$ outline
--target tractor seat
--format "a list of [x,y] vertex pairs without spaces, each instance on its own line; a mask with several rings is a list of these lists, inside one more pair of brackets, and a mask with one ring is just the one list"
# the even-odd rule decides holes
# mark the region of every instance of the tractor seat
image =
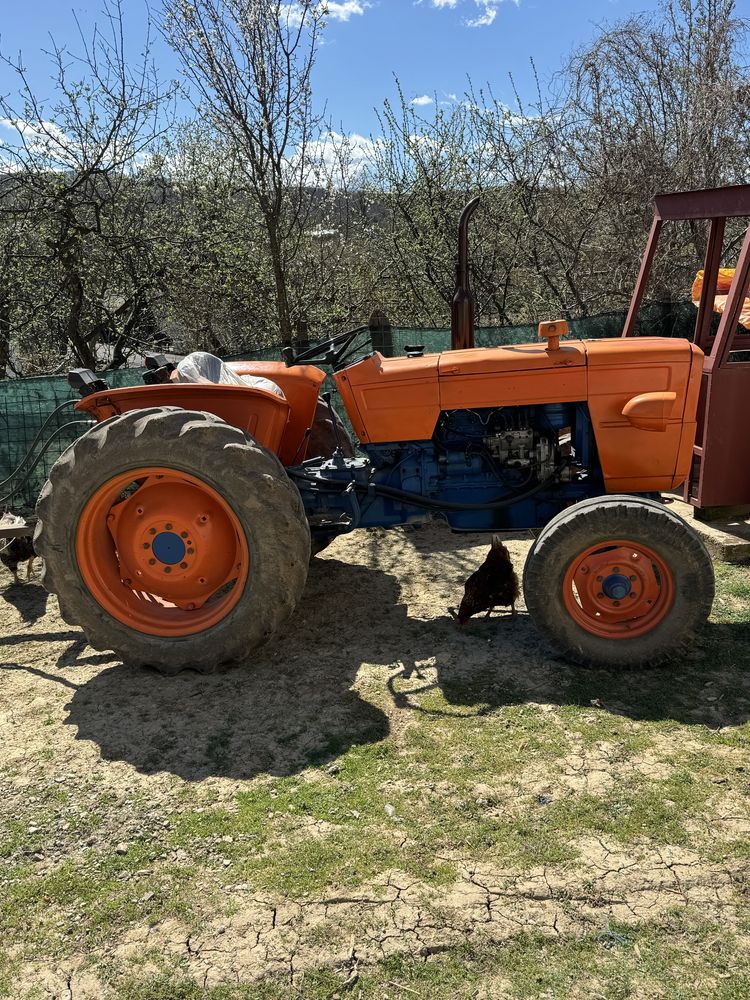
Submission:
[[176,381],[186,383],[208,383],[229,385],[259,389],[271,393],[285,400],[285,394],[277,383],[265,377],[250,375],[241,375],[236,373],[218,357],[206,352],[192,352],[179,362],[175,370]]

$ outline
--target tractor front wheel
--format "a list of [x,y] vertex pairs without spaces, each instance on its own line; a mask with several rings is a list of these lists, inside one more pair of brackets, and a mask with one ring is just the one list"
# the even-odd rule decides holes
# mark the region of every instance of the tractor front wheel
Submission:
[[38,501],[35,547],[45,561],[44,585],[59,598],[61,616],[69,623],[81,626],[93,648],[112,650],[126,662],[154,667],[170,675],[188,667],[207,674],[242,660],[269,638],[289,618],[305,586],[311,537],[299,494],[276,457],[242,431],[211,414],[167,407],[132,411],[100,423],[71,445],[54,465]]
[[714,595],[713,565],[700,538],[679,516],[657,501],[622,495],[586,500],[558,514],[542,531],[529,552],[524,571],[524,591],[528,611],[541,632],[567,657],[588,666],[626,668],[658,666],[687,651],[710,612]]

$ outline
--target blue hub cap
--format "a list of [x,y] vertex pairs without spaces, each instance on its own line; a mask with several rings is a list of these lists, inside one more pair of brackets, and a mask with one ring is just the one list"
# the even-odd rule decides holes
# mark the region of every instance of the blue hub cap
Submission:
[[602,591],[608,599],[619,601],[626,597],[631,592],[631,582],[629,578],[621,574],[610,574],[604,581],[602,585]]
[[184,558],[186,551],[185,545],[181,537],[176,533],[169,531],[165,531],[156,535],[153,540],[151,548],[155,557],[161,562],[168,565],[173,565],[181,562]]

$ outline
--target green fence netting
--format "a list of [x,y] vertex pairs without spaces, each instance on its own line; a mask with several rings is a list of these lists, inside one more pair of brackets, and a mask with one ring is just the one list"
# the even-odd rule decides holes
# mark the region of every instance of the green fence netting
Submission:
[[[11,379],[0,382],[0,510],[9,509],[23,513],[31,511],[51,466],[67,446],[87,429],[86,417],[73,409],[72,403],[80,397],[69,389],[64,375],[23,379]],[[642,306],[636,331],[638,335],[691,337],[695,322],[695,308],[689,303],[652,303]],[[415,329],[393,328],[386,331],[371,331],[372,348],[388,356],[403,356],[406,347],[423,347],[426,353],[436,353],[450,348],[450,331],[446,329]],[[570,321],[570,336],[586,339],[620,336],[624,325],[625,312],[613,312]],[[477,347],[533,342],[538,338],[535,324],[511,327],[487,327],[476,330],[475,340]],[[102,373],[102,378],[113,388],[142,383],[142,369],[131,368]],[[277,360],[280,356],[277,346],[246,350],[226,360]],[[332,392],[333,403],[347,426],[349,421],[337,395],[335,385],[329,376],[325,388]]]

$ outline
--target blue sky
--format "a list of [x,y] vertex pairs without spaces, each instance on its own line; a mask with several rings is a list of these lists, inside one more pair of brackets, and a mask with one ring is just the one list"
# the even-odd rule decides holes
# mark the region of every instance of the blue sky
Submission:
[[[416,0],[331,0],[331,15],[316,69],[315,90],[317,100],[325,101],[335,129],[365,135],[378,131],[374,109],[395,92],[393,74],[398,75],[408,99],[421,99],[429,113],[428,99],[448,100],[463,91],[468,73],[476,83],[490,82],[497,97],[511,105],[512,94],[507,75],[512,72],[524,98],[533,92],[529,60],[533,57],[543,82],[551,77],[572,47],[590,40],[596,24],[616,20],[634,12],[656,9],[656,0]],[[38,94],[49,92],[49,72],[41,50],[48,45],[50,34],[76,52],[76,31],[71,9],[86,27],[99,16],[100,2],[66,4],[65,0],[0,0],[0,46],[3,52],[16,54],[19,48]],[[142,0],[125,0],[126,25],[132,50],[136,52],[143,36],[146,8]],[[178,72],[174,58],[161,42],[157,48],[158,62],[165,77]],[[7,69],[0,66],[0,90],[6,94],[15,84]],[[750,0],[740,0],[738,13],[750,16]]]

